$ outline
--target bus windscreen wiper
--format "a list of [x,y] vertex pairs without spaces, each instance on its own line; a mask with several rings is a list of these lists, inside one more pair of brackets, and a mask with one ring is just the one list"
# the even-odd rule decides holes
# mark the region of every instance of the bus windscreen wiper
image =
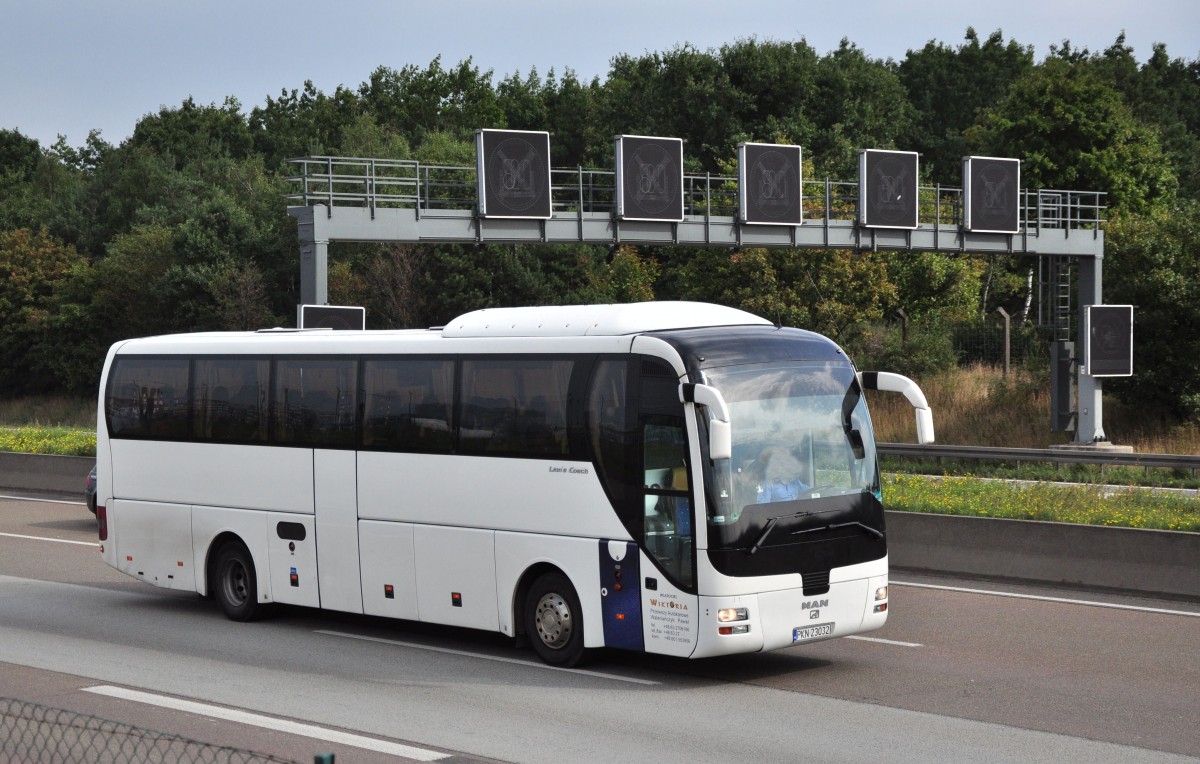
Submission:
[[803,529],[794,532],[790,535],[795,535],[817,531],[826,530],[831,530],[851,526],[856,526],[868,534],[878,539],[884,538],[884,533],[875,528],[858,521],[849,521],[849,522],[830,524],[822,527]]
[[766,526],[755,543],[747,550],[747,555],[754,555],[766,540],[773,530],[778,521],[782,519],[811,516],[835,511],[839,510],[829,509],[830,510],[812,511],[802,511],[786,515],[770,517]]

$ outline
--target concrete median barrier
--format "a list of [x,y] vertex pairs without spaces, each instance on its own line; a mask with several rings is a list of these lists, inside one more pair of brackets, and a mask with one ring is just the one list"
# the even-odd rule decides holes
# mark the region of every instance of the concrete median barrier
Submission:
[[0,489],[7,492],[20,491],[32,491],[50,493],[75,494],[82,499],[87,475],[96,462],[94,457],[60,456],[0,452]]
[[1072,585],[1170,596],[1200,600],[1200,534],[1047,522],[911,513],[887,512],[889,559],[892,568]]

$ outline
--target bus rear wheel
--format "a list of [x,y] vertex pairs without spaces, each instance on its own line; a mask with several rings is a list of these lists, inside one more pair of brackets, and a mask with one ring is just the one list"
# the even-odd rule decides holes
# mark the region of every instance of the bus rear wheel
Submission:
[[220,548],[216,560],[212,590],[226,616],[232,620],[242,622],[255,620],[264,614],[265,608],[258,603],[256,570],[251,556],[247,548],[241,542],[231,541]]
[[585,656],[582,612],[578,598],[569,580],[560,573],[546,573],[533,582],[525,601],[525,630],[527,637],[535,652],[545,663],[556,666],[567,667],[578,665]]

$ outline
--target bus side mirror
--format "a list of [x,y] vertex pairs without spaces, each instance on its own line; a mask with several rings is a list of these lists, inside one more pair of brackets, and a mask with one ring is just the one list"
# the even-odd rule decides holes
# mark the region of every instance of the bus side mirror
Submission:
[[886,372],[860,372],[861,388],[902,393],[914,407],[916,420],[917,440],[919,444],[931,444],[935,439],[932,412],[920,387],[912,380],[902,375]]
[[709,422],[709,457],[714,460],[732,458],[732,444],[730,418],[728,407],[720,391],[709,385],[682,383],[679,390],[680,400],[685,403],[689,402],[707,407],[712,416]]

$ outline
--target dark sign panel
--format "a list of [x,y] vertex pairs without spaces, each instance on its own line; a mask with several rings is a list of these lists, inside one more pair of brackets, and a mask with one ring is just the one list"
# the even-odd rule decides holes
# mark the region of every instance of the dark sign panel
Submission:
[[739,145],[739,204],[742,222],[754,224],[800,225],[803,221],[801,151],[800,146],[745,143]]
[[477,165],[479,204],[480,215],[490,217],[548,219],[551,215],[551,197],[549,132],[494,130],[478,130],[477,135]]
[[913,152],[874,150],[860,151],[859,174],[859,212],[861,225],[868,227],[916,229],[918,224],[918,154]]
[[629,220],[682,221],[684,217],[683,186],[683,140],[676,138],[629,136],[617,136],[615,143],[617,210],[618,217]]
[[1133,376],[1132,364],[1133,344],[1132,340],[1133,318],[1133,305],[1092,305],[1085,307],[1085,329],[1087,337],[1087,350],[1085,362],[1086,374],[1095,377]]
[[1019,229],[1020,160],[988,157],[966,157],[963,161],[964,204],[965,228],[970,231],[989,233],[1017,233]]
[[365,330],[365,308],[348,306],[312,305],[300,305],[298,328],[302,329],[321,328],[340,330]]

